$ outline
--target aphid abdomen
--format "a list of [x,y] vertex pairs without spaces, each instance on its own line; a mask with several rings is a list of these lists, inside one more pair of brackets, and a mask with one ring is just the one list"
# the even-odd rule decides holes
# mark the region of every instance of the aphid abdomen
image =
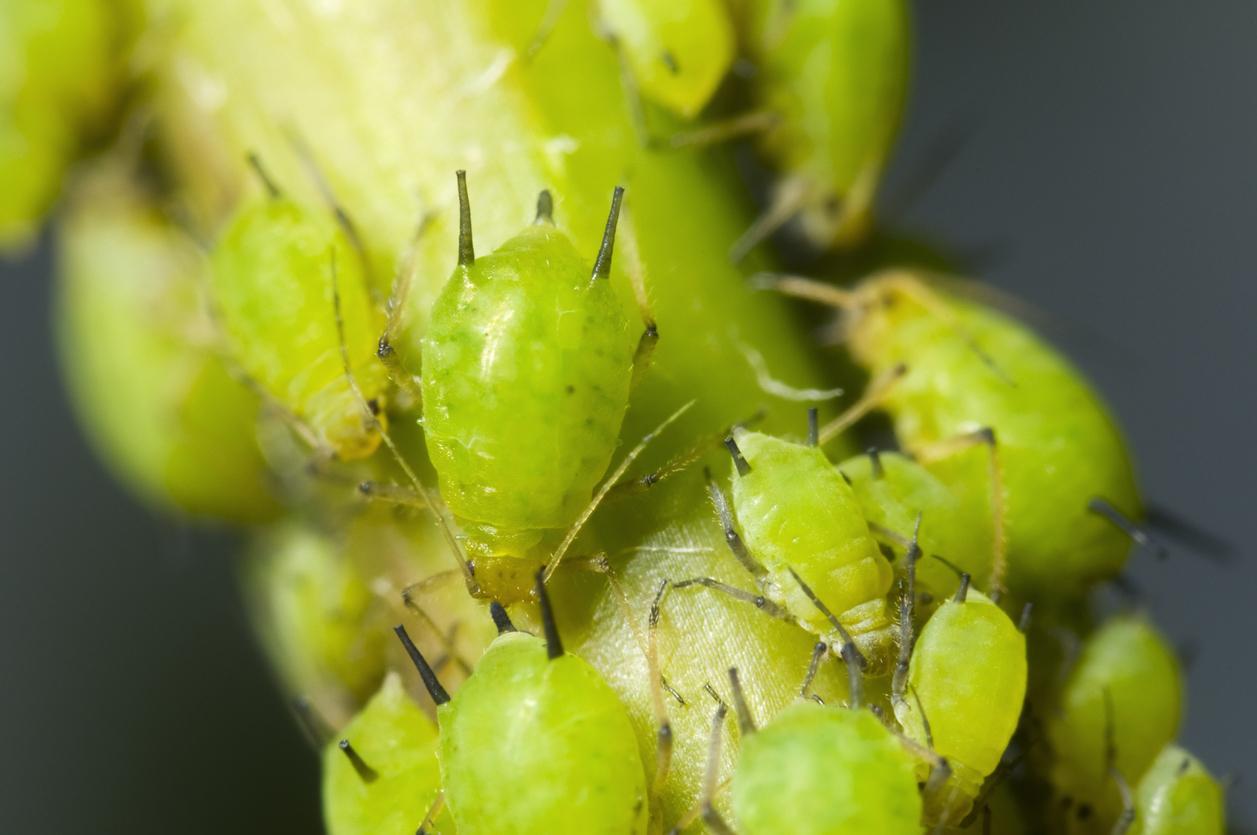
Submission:
[[379,443],[378,432],[346,377],[333,293],[338,291],[349,365],[366,400],[380,398],[388,385],[385,370],[375,357],[376,340],[383,325],[382,316],[372,308],[359,259],[345,235],[328,214],[307,209],[281,196],[244,206],[216,245],[213,261],[212,286],[214,301],[236,362],[258,385],[311,429],[319,442],[343,459],[359,458],[371,454]]
[[545,641],[523,633],[510,633],[497,638],[454,699],[437,710],[441,731],[441,764],[446,796],[460,835],[543,835],[621,835],[644,832],[648,816],[645,776],[636,737],[624,705],[597,672],[584,661],[570,654],[548,659]]
[[591,280],[589,264],[580,257],[565,234],[548,225],[538,223],[469,267],[459,266],[434,306],[430,329],[423,342],[424,421],[427,445],[439,478],[442,495],[469,535],[468,549],[472,554],[525,556],[548,531],[565,528],[577,517],[609,464],[628,402],[634,340],[619,302],[606,280]]
[[1130,830],[1131,835],[1222,835],[1226,831],[1224,794],[1220,785],[1196,757],[1176,745],[1169,745],[1162,751],[1139,783],[1136,795],[1136,813],[1134,826]]
[[[932,818],[957,824],[967,814],[986,777],[995,770],[1017,726],[1026,692],[1027,668],[1025,637],[1001,609],[978,591],[970,590],[963,601],[948,600],[931,616],[915,643],[910,663],[907,695],[895,707],[896,716],[908,736],[924,746],[932,740],[934,752],[947,759],[952,772],[947,783],[927,802]],[[922,712],[931,730],[927,734]]]
[[799,702],[784,710],[763,728],[743,738],[731,789],[733,813],[739,835],[765,835],[788,832],[792,835],[853,835],[866,832],[881,835],[914,835],[920,832],[921,803],[911,758],[871,712],[822,706],[809,702]]
[[732,476],[732,503],[747,546],[768,572],[769,583],[788,610],[818,634],[826,634],[833,628],[790,575],[792,568],[835,615],[871,660],[880,656],[879,648],[889,637],[885,598],[892,581],[892,570],[870,533],[854,493],[818,447],[807,447],[755,432],[738,432],[737,441],[750,469],[745,474]]

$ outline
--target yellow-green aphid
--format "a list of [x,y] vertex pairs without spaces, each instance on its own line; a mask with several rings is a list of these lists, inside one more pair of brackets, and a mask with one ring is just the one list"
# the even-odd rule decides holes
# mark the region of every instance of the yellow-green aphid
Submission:
[[373,693],[385,671],[387,651],[382,611],[366,580],[340,542],[329,536],[290,522],[260,536],[244,558],[241,570],[258,634],[280,672],[287,690],[311,698],[330,719],[343,713],[347,705],[360,704]]
[[80,148],[83,133],[101,119],[106,108],[114,79],[115,23],[120,13],[102,0],[6,0],[0,4],[0,184],[0,250],[30,243],[45,213],[60,191],[63,172]]
[[773,204],[763,220],[768,230],[796,215],[809,238],[823,246],[851,244],[866,234],[875,189],[901,118],[909,73],[909,12],[905,0],[798,0],[794,2],[751,3],[746,24],[749,50],[758,70],[752,80],[757,107],[776,115],[776,123],[761,135],[761,147],[781,173]]
[[810,597],[808,588],[835,616],[865,657],[876,665],[883,661],[892,638],[886,600],[893,578],[893,570],[873,538],[854,492],[818,447],[791,442],[761,433],[739,429],[729,443],[734,460],[732,472],[732,506],[747,550],[765,573],[760,579],[767,595],[814,633],[834,639],[832,622]]
[[1070,800],[1075,813],[1104,823],[1115,820],[1122,805],[1106,754],[1106,740],[1111,740],[1113,750],[1112,767],[1128,785],[1136,785],[1162,748],[1176,738],[1182,707],[1182,687],[1179,666],[1171,648],[1149,623],[1140,616],[1124,616],[1109,621],[1086,639],[1077,661],[1064,686],[1055,709],[1047,716],[1047,741],[1051,758],[1050,778],[1059,797]]
[[[895,676],[893,703],[895,715],[908,737],[946,759],[951,771],[947,781],[926,798],[927,822],[957,825],[969,813],[985,779],[996,769],[1018,725],[1027,685],[1026,638],[1000,607],[978,591],[968,589],[968,577],[964,577],[957,595],[943,603],[931,616],[913,645],[905,679],[899,673]],[[903,606],[903,616],[911,618],[911,606]]]
[[[378,691],[350,723],[326,747],[323,756],[323,813],[329,835],[414,835],[437,800],[440,790],[437,731],[429,717],[408,697],[397,674],[389,674]],[[436,816],[434,829],[452,834],[454,830],[447,812]]]
[[1122,530],[1089,510],[1092,500],[1102,499],[1128,517],[1140,513],[1140,503],[1127,446],[1104,404],[1075,367],[1024,325],[991,308],[935,289],[911,273],[893,272],[876,275],[851,292],[793,277],[776,280],[778,289],[843,308],[849,316],[849,344],[856,360],[878,380],[889,380],[899,368],[907,369],[884,387],[880,405],[891,415],[899,442],[954,489],[980,496],[993,482],[992,452],[996,450],[1002,476],[1003,526],[1006,533],[1009,587],[1025,595],[1065,596],[1120,571],[1131,545]]
[[608,280],[622,190],[616,189],[602,244],[592,267],[551,219],[549,194],[542,194],[537,221],[487,256],[474,256],[465,181],[460,171],[461,224],[458,265],[433,307],[429,329],[422,341],[422,388],[426,445],[439,479],[441,494],[467,535],[466,550],[474,557],[538,557],[543,538],[569,526],[577,518],[609,464],[629,400],[635,348],[626,316]]
[[723,79],[734,58],[736,37],[724,0],[600,0],[599,9],[602,23],[614,39],[632,73],[639,92],[646,98],[687,119],[694,117],[703,109]]
[[876,536],[902,540],[914,531],[916,516],[922,517],[917,540],[925,558],[916,563],[916,582],[937,598],[952,594],[957,588],[959,577],[949,564],[977,579],[976,584],[984,588],[992,570],[994,547],[991,511],[984,490],[976,498],[954,489],[919,463],[901,453],[870,450],[867,454],[854,457],[837,465],[840,473],[847,478],[860,503],[861,510]]
[[[375,356],[378,335],[383,329],[383,315],[372,306],[361,257],[330,211],[307,207],[279,192],[263,175],[268,194],[246,199],[220,237],[213,252],[212,297],[235,362],[265,392],[293,416],[316,448],[344,460],[369,456],[379,444],[379,419],[368,413],[364,400],[379,410],[388,381],[385,368]],[[346,374],[344,350],[353,379]],[[362,397],[353,390],[355,380]]]
[[590,664],[563,650],[539,572],[537,586],[546,639],[516,631],[498,603],[490,607],[501,631],[452,700],[401,626],[396,629],[437,705],[442,780],[446,801],[461,835],[628,835],[645,832],[649,815],[645,773],[629,714],[617,695]]
[[871,712],[820,705],[810,701],[795,703],[778,714],[762,728],[743,735],[731,787],[732,812],[738,835],[867,835],[915,835],[921,831],[922,805],[911,755]]
[[218,351],[203,292],[206,261],[191,239],[149,205],[120,171],[103,169],[84,182],[60,228],[58,240],[58,288],[55,313],[60,356],[74,404],[93,442],[119,475],[145,500],[186,513],[238,522],[259,522],[279,512],[256,435],[257,398],[231,376]]
[[1197,758],[1175,744],[1163,749],[1139,783],[1136,793],[1136,816],[1130,835],[1222,835],[1226,830],[1224,793],[1221,786]]

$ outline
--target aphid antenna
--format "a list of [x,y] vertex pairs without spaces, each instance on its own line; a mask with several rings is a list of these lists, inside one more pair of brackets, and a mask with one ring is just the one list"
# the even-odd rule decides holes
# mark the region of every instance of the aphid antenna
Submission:
[[592,516],[610,491],[619,483],[625,473],[656,437],[686,413],[697,401],[691,400],[682,406],[666,418],[653,430],[647,434],[627,453],[622,461],[603,481],[580,516],[576,519],[567,532],[544,569],[544,581],[548,582],[584,526]]
[[545,583],[545,571],[544,567],[537,571],[535,579],[535,593],[537,597],[546,644],[548,658],[553,661],[564,655],[564,650],[551,602]]
[[437,817],[443,809],[445,804],[445,799],[444,790],[440,789],[437,793],[423,820],[416,831],[416,835],[428,835]]
[[829,645],[824,641],[817,641],[813,647],[806,674],[799,692],[799,697],[805,699],[809,697],[809,693],[822,660],[829,650]]
[[460,544],[438,501],[423,484],[400,451],[378,415],[379,410],[365,396],[352,369],[347,345],[335,253],[334,247],[329,252],[332,303],[342,369],[352,393],[359,402],[365,419],[378,434],[420,499],[433,515],[462,573],[469,591],[474,594],[479,593],[479,587]]
[[815,407],[810,407],[807,411],[807,444],[811,447],[817,447],[819,444],[819,424],[818,409]]
[[661,580],[652,601],[648,614],[646,658],[650,680],[651,699],[657,727],[656,768],[651,789],[651,801],[658,798],[663,789],[671,764],[674,739],[673,730],[662,693],[666,687],[684,706],[684,701],[667,683],[661,672],[658,655],[658,626],[661,616],[663,600],[671,584],[667,578]]
[[327,743],[333,736],[333,729],[324,717],[317,710],[308,696],[302,695],[292,699],[291,708],[307,740],[316,751],[321,751]]
[[722,527],[726,543],[737,560],[757,581],[761,581],[767,574],[767,569],[752,556],[735,528],[726,496],[714,479],[709,469],[704,468],[704,476],[712,503],[715,508]]
[[1170,555],[1165,545],[1151,535],[1147,530],[1117,508],[1108,500],[1099,496],[1090,499],[1087,504],[1088,511],[1104,519],[1124,534],[1137,546],[1151,548],[1158,559],[1165,559]]
[[367,764],[358,752],[347,738],[342,738],[337,745],[349,761],[360,779],[365,783],[369,784],[375,782],[379,776],[377,771]]
[[499,601],[495,600],[490,603],[490,614],[499,635],[518,631],[511,621],[508,614],[502,604]]
[[610,274],[616,233],[624,191],[623,186],[616,186],[613,191],[610,209],[606,223],[602,240],[593,267],[591,281],[610,278]]
[[743,477],[750,474],[751,470],[751,466],[742,453],[733,435],[731,434],[724,438],[722,443],[728,451],[735,465],[739,477]]
[[459,169],[456,174],[459,209],[458,262],[459,267],[469,268],[474,264],[475,258],[471,214],[465,170]]
[[402,327],[406,306],[405,302],[409,295],[416,269],[420,242],[430,227],[436,215],[431,211],[423,211],[399,260],[385,307],[386,320],[384,329],[377,342],[376,355],[400,389],[417,402],[421,400],[421,394],[415,378],[403,367],[393,346]]
[[271,200],[282,198],[282,192],[266,168],[257,152],[250,150],[246,156],[246,161]]
[[729,667],[728,674],[731,691],[731,695],[741,734],[744,737],[756,731],[756,726],[750,712],[736,667]]
[[416,646],[403,625],[398,624],[394,629],[407,654],[417,670],[423,683],[437,707],[450,701],[450,696],[440,682],[434,670]]
[[915,640],[912,621],[916,595],[916,565],[920,558],[919,536],[922,514],[918,513],[915,520],[913,534],[907,545],[905,556],[906,580],[899,607],[900,633],[899,650],[892,679],[892,698],[897,704],[902,703],[904,690],[907,683],[911,656]]
[[819,439],[820,444],[826,444],[844,432],[862,418],[882,404],[898,382],[909,372],[909,366],[904,363],[898,363],[889,369],[882,371],[871,380],[865,390],[857,400],[843,412],[831,420],[820,430]]
[[539,224],[554,225],[553,208],[553,198],[551,192],[547,189],[542,189],[538,195],[534,223]]
[[794,177],[780,183],[767,207],[750,225],[731,246],[728,253],[730,261],[735,264],[740,263],[757,246],[766,240],[797,215],[804,205],[807,194],[807,184],[803,178]]

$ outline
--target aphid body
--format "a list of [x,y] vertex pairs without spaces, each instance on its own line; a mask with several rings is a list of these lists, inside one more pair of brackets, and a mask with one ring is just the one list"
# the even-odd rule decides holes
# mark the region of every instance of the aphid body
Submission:
[[[330,212],[313,210],[275,192],[268,198],[246,200],[218,241],[213,255],[212,288],[214,304],[233,357],[243,371],[264,391],[310,431],[312,444],[344,460],[369,456],[379,444],[377,418],[367,413],[364,401],[379,404],[388,384],[385,368],[375,357],[376,340],[383,327],[383,315],[372,306],[360,257]],[[342,347],[361,395],[356,394],[345,368]]]
[[1226,830],[1224,793],[1220,785],[1196,757],[1175,744],[1163,749],[1138,784],[1135,807],[1136,813],[1134,824],[1130,830],[1131,835],[1222,835]]
[[854,492],[818,447],[798,444],[761,433],[742,430],[734,433],[743,461],[735,460],[732,478],[732,505],[748,551],[768,572],[764,580],[767,594],[818,635],[827,635],[834,628],[790,573],[796,574],[834,614],[867,659],[876,663],[885,653],[890,637],[886,599],[894,572],[870,532]]
[[487,256],[477,258],[471,253],[470,219],[464,221],[466,248],[460,248],[460,262],[433,306],[430,326],[422,341],[422,387],[426,444],[439,478],[441,495],[467,534],[466,547],[471,556],[532,557],[545,536],[574,522],[609,464],[629,400],[635,346],[627,318],[607,279],[619,199],[618,190],[603,247],[593,268],[576,250],[568,236],[549,222],[548,213]]
[[906,691],[894,703],[895,715],[908,737],[946,759],[951,770],[948,781],[926,800],[930,819],[956,824],[967,815],[986,778],[995,770],[1018,724],[1026,691],[1027,669],[1025,637],[1002,610],[979,591],[969,590],[963,599],[948,599],[933,613],[918,636],[910,660]]
[[[326,746],[323,756],[323,801],[324,819],[329,835],[413,835],[432,807],[440,790],[440,775],[437,754],[437,731],[431,720],[406,693],[397,674],[389,674],[378,691],[352,721]],[[436,817],[439,831],[453,831],[448,814]]]
[[759,730],[743,737],[731,787],[732,812],[739,835],[766,835],[788,831],[793,835],[915,835],[920,832],[921,804],[912,757],[871,712],[798,702],[785,709]]

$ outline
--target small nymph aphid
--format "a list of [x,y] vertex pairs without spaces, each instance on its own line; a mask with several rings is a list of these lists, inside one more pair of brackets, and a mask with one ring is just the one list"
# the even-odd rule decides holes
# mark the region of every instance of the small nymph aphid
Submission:
[[[876,275],[850,291],[796,277],[773,277],[764,282],[784,292],[839,307],[846,312],[848,344],[857,362],[883,382],[877,404],[891,415],[899,442],[953,489],[975,495],[988,490],[1006,534],[1009,587],[1022,594],[1061,596],[1120,571],[1129,550],[1127,535],[1089,508],[1099,498],[1129,517],[1140,513],[1140,501],[1126,444],[1107,409],[1077,369],[1027,327],[990,308],[931,287],[914,274],[893,272]],[[997,561],[993,575],[1003,574]]]
[[465,181],[460,172],[460,231],[458,265],[432,308],[431,324],[422,341],[422,387],[425,441],[438,477],[442,497],[466,534],[465,547],[471,557],[544,557],[545,540],[575,522],[612,458],[628,403],[633,372],[635,339],[621,305],[608,281],[622,190],[615,190],[602,244],[591,266],[551,219],[549,195],[543,193],[536,222],[486,256],[475,256]]
[[1196,757],[1175,744],[1163,749],[1140,781],[1135,796],[1135,819],[1129,835],[1224,835],[1226,828],[1225,802],[1222,787]]
[[442,783],[447,804],[461,835],[596,835],[631,835],[645,832],[649,815],[645,772],[627,709],[598,672],[584,660],[563,650],[544,584],[538,575],[536,586],[546,638],[516,631],[497,603],[491,608],[500,632],[457,693],[451,698],[401,626],[397,630],[437,705]]

